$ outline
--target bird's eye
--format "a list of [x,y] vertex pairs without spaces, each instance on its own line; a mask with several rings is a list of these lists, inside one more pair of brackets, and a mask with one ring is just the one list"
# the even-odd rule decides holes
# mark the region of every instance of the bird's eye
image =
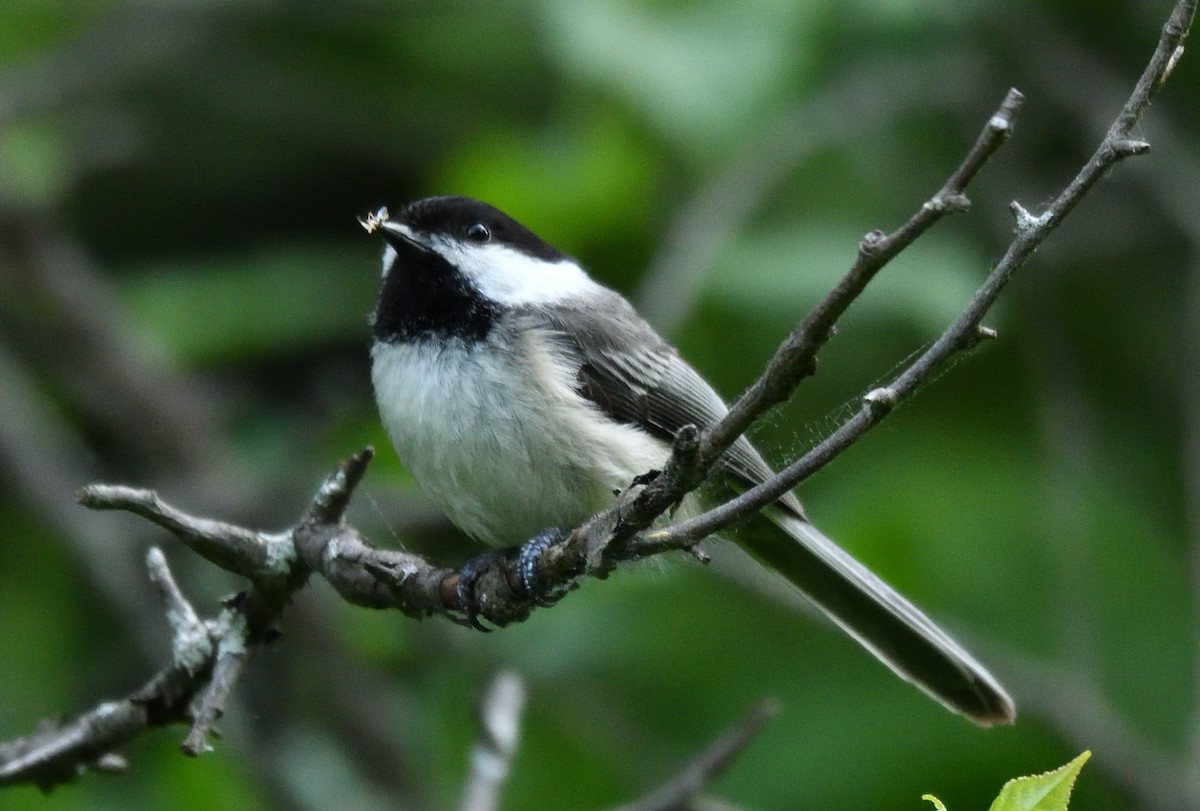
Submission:
[[469,225],[466,230],[466,236],[473,241],[480,243],[487,243],[491,238],[491,234],[490,230],[485,223],[478,221]]

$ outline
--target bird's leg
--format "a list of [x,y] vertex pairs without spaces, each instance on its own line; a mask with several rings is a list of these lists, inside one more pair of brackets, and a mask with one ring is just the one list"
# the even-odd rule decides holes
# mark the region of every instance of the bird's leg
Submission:
[[476,582],[485,572],[510,559],[515,550],[511,549],[490,549],[468,559],[460,568],[455,586],[455,598],[458,610],[463,614],[463,623],[479,631],[488,632],[494,630],[485,626],[478,619],[479,614],[475,590]]
[[559,601],[570,588],[564,587],[555,592],[544,594],[537,574],[538,560],[551,545],[566,538],[570,531],[562,528],[552,528],[544,530],[519,548],[517,558],[517,570],[521,585],[526,595],[539,606],[548,607]]
[[630,489],[640,486],[645,486],[651,483],[661,475],[662,471],[657,469],[653,469],[641,474],[635,476],[631,483]]

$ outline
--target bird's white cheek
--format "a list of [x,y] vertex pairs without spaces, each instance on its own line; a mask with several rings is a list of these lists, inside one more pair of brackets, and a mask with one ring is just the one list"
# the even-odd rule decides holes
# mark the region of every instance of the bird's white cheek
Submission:
[[436,249],[468,278],[484,297],[499,304],[516,307],[525,305],[556,303],[600,288],[578,264],[569,259],[550,261],[539,259],[494,243],[479,245],[443,242],[436,243]]
[[381,277],[386,278],[389,270],[393,265],[397,257],[397,251],[389,244],[385,244],[385,248],[382,259]]

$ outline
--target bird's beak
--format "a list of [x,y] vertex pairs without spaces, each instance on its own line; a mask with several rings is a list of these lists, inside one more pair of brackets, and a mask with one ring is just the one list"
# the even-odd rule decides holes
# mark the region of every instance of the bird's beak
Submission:
[[408,249],[416,248],[421,251],[430,251],[429,245],[417,236],[410,226],[401,222],[391,221],[382,222],[378,229],[386,242],[399,252]]
[[359,223],[369,234],[380,233],[388,244],[398,251],[408,248],[416,248],[422,251],[428,251],[429,247],[424,241],[420,239],[410,226],[400,221],[392,220],[386,208],[381,208],[375,212],[358,218]]

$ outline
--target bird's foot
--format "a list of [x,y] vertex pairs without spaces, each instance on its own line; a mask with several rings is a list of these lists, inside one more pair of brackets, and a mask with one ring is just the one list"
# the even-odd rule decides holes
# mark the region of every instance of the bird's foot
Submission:
[[657,469],[653,469],[641,474],[635,476],[630,487],[645,486],[651,483],[661,475],[662,471]]
[[463,616],[462,624],[484,632],[494,630],[480,623],[476,591],[477,581],[484,573],[511,557],[512,550],[488,550],[469,559],[460,567],[457,582],[455,586],[455,596],[456,606]]
[[540,558],[550,546],[566,538],[570,531],[560,528],[552,528],[543,531],[520,547],[517,558],[517,570],[521,585],[526,595],[539,606],[548,607],[558,602],[568,591],[570,587],[559,587],[552,591],[545,591],[537,573],[537,567]]

